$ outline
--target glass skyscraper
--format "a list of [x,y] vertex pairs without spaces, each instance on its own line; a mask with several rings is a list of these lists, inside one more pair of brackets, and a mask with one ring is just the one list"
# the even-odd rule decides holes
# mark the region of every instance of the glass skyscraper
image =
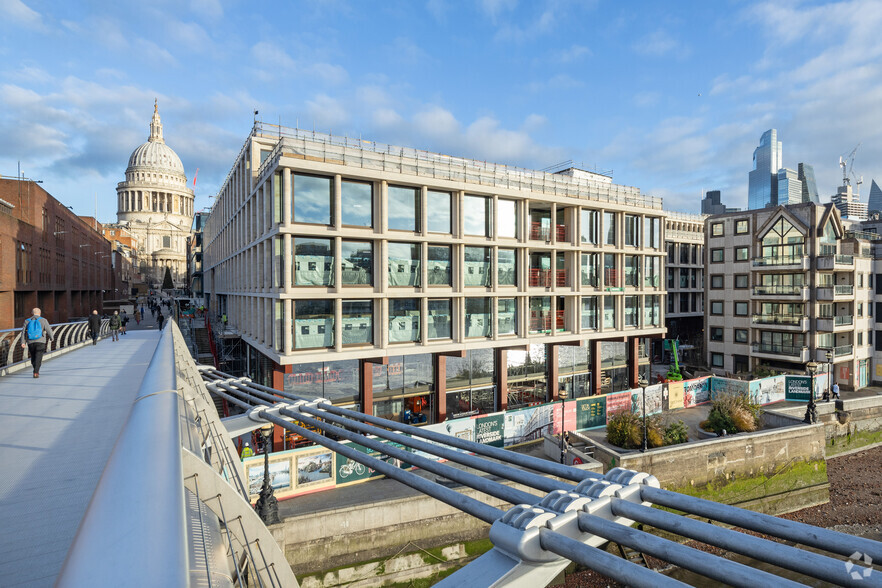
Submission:
[[782,205],[797,204],[801,203],[803,198],[803,183],[798,179],[798,175],[796,171],[788,168],[780,168],[777,173],[777,182],[778,204]]
[[820,204],[813,166],[808,164],[798,163],[798,178],[802,183],[802,202],[812,202],[816,204]]
[[749,174],[749,188],[748,209],[758,209],[778,205],[778,170],[782,167],[782,144],[777,139],[777,129],[771,129],[762,134],[759,146],[755,150],[753,156],[753,169]]
[[876,181],[872,180],[869,194],[868,207],[868,211],[882,211],[882,191]]

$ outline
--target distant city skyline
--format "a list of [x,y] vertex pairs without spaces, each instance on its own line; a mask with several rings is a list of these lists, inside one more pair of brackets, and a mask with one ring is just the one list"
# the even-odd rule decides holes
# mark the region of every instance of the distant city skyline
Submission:
[[0,89],[0,175],[32,177],[81,215],[94,215],[97,196],[100,221],[114,220],[117,184],[123,177],[129,152],[147,139],[143,124],[158,97],[168,143],[177,151],[191,180],[199,168],[195,207],[204,209],[225,178],[257,110],[263,121],[538,170],[570,159],[580,168],[614,170],[614,181],[664,199],[666,210],[698,212],[705,191],[719,189],[727,206],[747,207],[750,157],[760,133],[774,127],[787,144],[789,162],[812,163],[821,202],[828,202],[842,180],[837,160],[860,144],[853,170],[867,179],[882,177],[882,3],[872,1],[707,3],[690,1],[673,6],[647,2],[621,4],[557,0],[478,0],[471,2],[389,0],[379,5],[340,0],[252,5],[213,0],[96,5],[82,2],[52,3],[47,0],[0,0],[0,49],[4,56]]

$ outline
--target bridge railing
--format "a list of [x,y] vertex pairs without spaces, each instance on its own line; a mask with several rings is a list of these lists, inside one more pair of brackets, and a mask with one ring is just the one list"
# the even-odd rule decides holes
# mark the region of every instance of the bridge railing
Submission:
[[[54,334],[53,340],[47,342],[47,354],[85,342],[89,337],[88,321],[76,321],[50,325]],[[12,367],[20,363],[26,362],[29,358],[27,347],[22,348],[22,327],[14,329],[0,330],[0,368]],[[107,336],[109,329],[109,319],[102,319],[99,337]]]

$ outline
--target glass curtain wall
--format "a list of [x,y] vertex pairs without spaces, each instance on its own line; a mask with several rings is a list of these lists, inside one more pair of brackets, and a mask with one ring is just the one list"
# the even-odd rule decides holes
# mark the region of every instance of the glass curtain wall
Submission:
[[590,350],[588,346],[572,346],[560,345],[558,349],[558,384],[559,398],[573,399],[585,397],[591,395],[591,375],[589,370],[590,362]]
[[429,190],[427,196],[427,206],[428,210],[427,219],[427,232],[451,234],[452,202],[450,193]]
[[452,336],[452,322],[451,299],[430,299],[428,302],[428,315],[427,320],[428,338],[432,340],[443,339],[450,339]]
[[342,241],[341,248],[342,281],[343,285],[373,285],[373,255],[372,242],[368,241]]
[[515,298],[500,298],[497,300],[498,324],[498,329],[499,335],[516,334],[517,330],[517,306]]
[[515,350],[508,350],[507,355],[508,408],[513,409],[547,402],[546,349],[544,344],[531,344],[527,351]]
[[294,343],[296,349],[302,349],[328,347],[334,347],[334,307],[333,300],[294,300]]
[[434,407],[433,402],[434,382],[432,354],[420,354],[405,356],[390,356],[388,366],[373,365],[373,393],[374,399],[373,414],[379,417],[410,424],[423,424],[433,422]]
[[446,362],[447,415],[450,419],[489,413],[495,411],[495,357],[493,349],[468,350],[465,358],[447,357]]
[[427,261],[428,285],[451,285],[452,274],[451,251],[451,246],[439,246],[429,245],[427,253],[428,257]]
[[397,186],[388,186],[388,229],[393,230],[400,230],[414,232],[419,231],[420,213],[420,190],[416,188]]
[[390,286],[420,286],[420,244],[414,244],[389,242],[387,246],[388,248],[388,278]]
[[490,287],[492,284],[491,267],[491,248],[487,247],[465,247],[464,250],[464,282],[465,286],[475,286]]
[[360,395],[359,360],[345,360],[341,361],[317,362],[295,364],[293,373],[283,375],[283,391],[309,397],[318,397],[327,399],[336,405],[348,405],[358,402]]
[[492,326],[492,302],[491,298],[485,297],[479,298],[465,298],[465,329],[467,338],[482,337],[490,337]]
[[342,342],[345,345],[362,344],[368,344],[373,342],[372,303],[370,300],[342,300]]
[[294,286],[334,286],[334,264],[333,239],[319,239],[304,237],[294,237]]
[[372,184],[368,183],[343,180],[341,186],[341,221],[343,225],[348,226],[373,227]]
[[415,342],[420,340],[420,301],[417,299],[389,299],[389,339],[390,343],[401,342]]
[[311,176],[300,174],[292,174],[292,190],[293,194],[292,203],[292,215],[294,223],[301,223],[327,225],[331,225],[333,221],[333,187],[332,178]]

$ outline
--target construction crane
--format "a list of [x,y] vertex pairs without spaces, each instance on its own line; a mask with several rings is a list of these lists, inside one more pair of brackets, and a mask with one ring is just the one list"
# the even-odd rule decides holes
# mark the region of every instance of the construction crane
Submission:
[[678,341],[675,339],[666,339],[664,342],[663,347],[670,350],[673,361],[666,376],[665,381],[681,381],[684,379],[680,370],[678,352]]
[[[850,180],[854,175],[853,167],[855,155],[859,148],[861,147],[862,143],[859,143],[846,157],[840,156],[839,160],[839,164],[842,169],[843,175],[843,186],[850,186]],[[856,186],[860,186],[863,182],[862,176],[855,182]]]

